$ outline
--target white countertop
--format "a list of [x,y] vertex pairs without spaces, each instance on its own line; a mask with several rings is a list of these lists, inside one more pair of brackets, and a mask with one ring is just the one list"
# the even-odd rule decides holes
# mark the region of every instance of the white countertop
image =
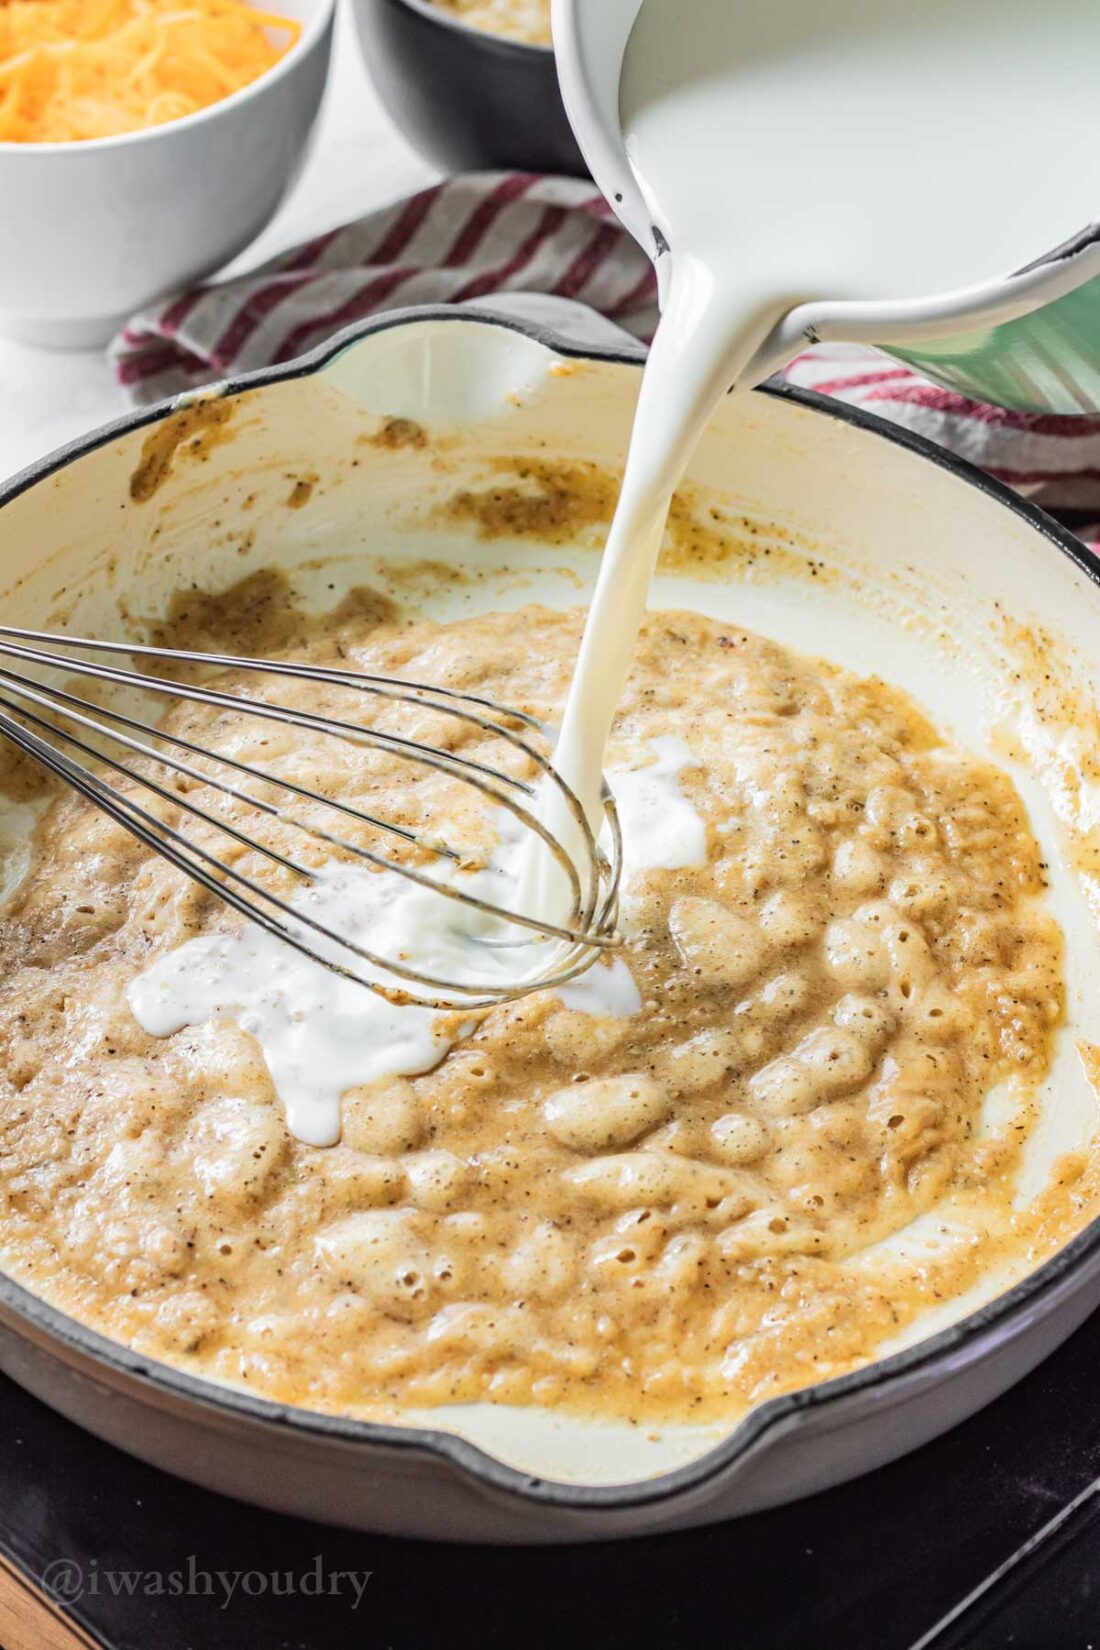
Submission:
[[[230,267],[235,271],[251,268],[289,246],[427,184],[437,175],[402,139],[391,124],[364,69],[349,17],[342,9],[338,22],[332,74],[315,146],[298,183],[264,234]],[[0,337],[0,480],[76,436],[126,411],[128,404],[101,351],[54,351],[20,344]]]

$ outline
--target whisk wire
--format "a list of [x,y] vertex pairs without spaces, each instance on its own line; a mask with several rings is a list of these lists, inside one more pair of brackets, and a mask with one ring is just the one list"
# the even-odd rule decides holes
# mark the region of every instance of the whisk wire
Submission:
[[[459,777],[490,800],[503,807],[540,837],[570,881],[574,921],[586,927],[594,917],[594,900],[581,912],[581,883],[569,855],[540,819],[498,786],[507,785],[534,797],[534,787],[518,778],[437,748],[334,718],[261,700],[247,700],[215,690],[95,664],[81,665],[80,672],[117,685],[138,686],[168,697],[217,706],[305,729],[330,734],[361,745],[414,760],[449,777]],[[497,723],[490,723],[474,714],[448,711],[486,731],[505,737],[541,766],[558,785],[592,855],[597,851],[591,830],[576,798],[541,754]],[[55,656],[6,643],[0,652],[55,668],[61,661]],[[244,669],[251,668],[250,661],[238,657],[191,654],[179,657],[207,659]],[[321,672],[321,679],[355,685],[354,673]],[[386,696],[423,704],[416,693],[398,693],[394,682]],[[279,674],[275,662],[259,661],[261,668]],[[453,897],[467,903],[470,895],[456,891]],[[143,653],[165,655],[165,650],[144,649]],[[95,645],[81,637],[82,646]],[[546,923],[538,922],[534,926],[547,929]]]
[[[220,753],[215,756],[190,742],[57,688],[45,693],[27,679],[0,667],[0,682],[7,682],[11,691],[51,709],[59,702],[82,709],[70,711],[71,720],[95,733],[103,734],[102,724],[81,712],[95,710],[112,721],[141,731],[168,744],[174,744],[304,798],[347,813],[364,822],[392,830],[419,847],[427,849],[424,839],[316,793],[264,770],[252,768]],[[117,732],[109,736],[126,749],[213,788],[277,820],[385,871],[395,869],[394,861],[359,844],[355,844],[262,799],[239,790],[221,780],[144,743]],[[401,873],[419,886],[478,911],[548,937],[606,947],[616,943],[613,936],[591,936],[581,928],[533,918],[436,879],[413,865],[401,864]],[[193,804],[183,792],[166,791],[130,768],[74,739],[70,734],[43,719],[31,718],[40,726],[169,801],[302,876],[313,878],[314,872],[268,850],[265,845],[242,834],[226,822]],[[500,803],[541,836],[567,870],[574,871],[563,847],[530,811],[502,795]],[[442,842],[429,850],[461,863],[461,857]],[[574,894],[578,881],[574,874]]]
[[[323,957],[268,914],[251,906],[243,896],[188,858],[190,854],[280,912],[294,926],[303,926],[377,969],[421,985],[455,992],[454,982],[382,956],[346,936],[333,931],[235,867],[223,861],[127,797],[105,785],[98,776],[20,727],[6,710],[0,709],[0,731],[70,784],[135,835],[228,904],[298,950],[357,983],[365,984],[397,1004],[416,1002],[443,1009],[481,1009],[524,994],[529,987],[520,985],[503,996],[496,983],[463,982],[460,1001],[418,998],[403,989],[365,977],[327,952]],[[314,874],[201,809],[188,810],[223,831],[248,849],[258,851],[287,869],[310,878]],[[586,941],[548,972],[539,976],[539,989],[565,983],[590,965]],[[130,778],[133,772],[115,760],[101,755],[73,736],[61,733],[61,737]],[[144,778],[140,783],[169,803],[178,804],[178,795]],[[43,727],[51,726],[31,712],[21,712]]]
[[[277,722],[411,761],[469,786],[539,838],[567,878],[572,909],[560,923],[512,908],[341,836],[279,802],[258,796],[181,757],[180,752],[313,806],[322,806],[465,870],[470,860],[437,836],[431,837],[127,714],[0,666],[0,733],[200,885],[303,954],[399,1003],[413,1002],[442,1009],[486,1007],[574,979],[618,941],[614,931],[622,851],[618,820],[610,792],[604,793],[611,857],[598,843],[578,800],[529,735],[547,736],[538,718],[453,689],[327,667],[60,636],[0,626],[0,656],[173,700],[183,700]],[[101,748],[105,741],[308,837],[521,931],[525,938],[485,940],[486,946],[527,948],[557,941],[547,965],[511,982],[455,982],[399,958],[383,957],[328,925],[189,837],[178,825],[182,813],[292,874],[315,883],[318,873],[194,800]],[[307,680],[437,712],[507,743],[558,789],[576,826],[585,864],[579,868],[562,842],[527,804],[538,796],[530,781],[445,748],[305,709],[84,659],[75,662],[62,647]],[[177,812],[174,826],[55,746],[56,740],[163,801]],[[343,953],[404,984],[366,975],[341,958]],[[95,746],[73,732],[73,726],[92,736]],[[407,986],[446,994],[428,996]],[[525,738],[507,721],[529,730]],[[320,947],[302,933],[316,934]]]
[[[531,714],[501,706],[484,697],[438,685],[406,681],[337,668],[180,649],[167,650],[144,644],[101,642],[85,637],[58,637],[43,632],[0,626],[0,638],[68,646],[78,650],[103,652],[197,664],[210,668],[241,670],[321,681],[395,702],[414,703],[439,710],[481,730],[508,741],[538,766],[566,801],[589,851],[596,851],[594,835],[578,800],[547,758],[499,720],[502,715],[544,735],[546,727]],[[413,755],[419,750],[426,759],[443,757],[533,793],[533,788],[522,780],[443,751],[343,722],[339,726],[360,734],[370,731],[383,742],[393,741]],[[182,697],[193,697],[195,693],[172,681],[125,671],[112,678],[107,667],[81,666],[83,671],[126,682],[138,680],[145,686]],[[1,650],[54,665],[58,656],[30,651],[23,655],[14,644]],[[240,701],[227,695],[233,707],[240,709]]]

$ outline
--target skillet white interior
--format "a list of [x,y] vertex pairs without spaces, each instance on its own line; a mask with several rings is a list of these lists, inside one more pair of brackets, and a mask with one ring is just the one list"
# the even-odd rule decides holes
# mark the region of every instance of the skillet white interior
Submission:
[[[320,372],[249,391],[195,453],[181,443],[164,483],[145,501],[132,500],[130,482],[154,425],[115,436],[17,497],[0,514],[4,622],[113,635],[160,615],[173,592],[189,582],[219,588],[260,567],[284,565],[318,604],[329,604],[352,584],[384,584],[402,569],[400,593],[437,617],[538,601],[569,606],[584,600],[596,568],[597,530],[568,546],[477,539],[440,521],[437,507],[457,490],[492,483],[486,460],[510,454],[621,465],[637,382],[634,365],[562,358],[535,339],[476,320],[417,320],[361,339]],[[1046,666],[1079,705],[1092,705],[1100,594],[1085,573],[1028,521],[922,455],[785,399],[754,394],[722,406],[691,468],[695,507],[734,518],[735,549],[722,563],[662,574],[653,590],[654,606],[692,606],[906,687],[962,743],[1006,763],[997,729],[1010,725],[1052,748],[1073,733],[1055,721],[1043,728],[1028,708],[1033,683],[1018,679],[1022,658],[1001,633],[1005,611],[1049,635]],[[1070,1016],[1024,1171],[1027,1192],[1042,1186],[1057,1155],[1088,1142],[1098,1126],[1097,1104],[1074,1051],[1078,1037],[1100,1042],[1100,946],[1056,816],[1070,804],[1039,782],[1030,764],[1010,763],[1052,867],[1052,899],[1067,936]],[[715,1427],[641,1430],[487,1406],[421,1413],[422,1424],[459,1432],[518,1469],[569,1483],[622,1483],[649,1477],[701,1454],[725,1434]],[[434,438],[425,449],[390,450],[371,443],[381,419],[418,419]],[[905,1343],[944,1327],[1013,1279],[1005,1275],[917,1322]],[[928,1218],[902,1242],[951,1241]],[[314,488],[305,508],[287,508],[290,490],[303,478]]]

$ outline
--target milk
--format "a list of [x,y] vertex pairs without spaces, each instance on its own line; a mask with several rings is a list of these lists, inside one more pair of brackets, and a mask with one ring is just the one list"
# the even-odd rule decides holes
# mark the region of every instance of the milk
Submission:
[[[461,1009],[463,984],[471,994],[514,986],[534,964],[522,962],[526,953],[498,943],[518,933],[395,871],[331,861],[288,900],[288,928],[356,978],[335,972],[258,924],[198,936],[166,951],[129,983],[127,997],[137,1022],[159,1038],[210,1020],[229,1019],[256,1038],[293,1134],[310,1145],[329,1146],[341,1137],[341,1098],[348,1089],[394,1076],[416,1076],[437,1067],[462,1031],[429,1006],[394,1001],[362,981],[398,992],[410,982],[345,947],[358,946],[382,957],[402,958],[420,971],[456,983],[457,990],[441,994]],[[645,871],[706,862],[705,824],[679,786],[680,773],[698,765],[690,749],[678,738],[657,738],[639,750],[638,765],[612,776],[622,822],[625,885]],[[625,960],[616,955],[555,988],[554,994],[572,1011],[600,1018],[628,1018],[642,1010],[640,994]],[[525,838],[502,815],[486,823],[500,838],[488,867],[467,872],[436,865],[435,878],[491,904],[513,909]],[[340,939],[320,940],[308,923],[318,923]]]
[[644,0],[626,50],[619,103],[626,150],[656,228],[671,250],[662,319],[643,378],[626,469],[555,757],[556,767],[597,822],[604,747],[629,666],[672,494],[718,401],[730,388],[747,389],[807,344],[798,334],[784,340],[783,319],[796,305],[815,300],[894,301],[958,293],[1017,270],[1081,231],[1100,211],[1100,114],[1093,84],[1100,57],[1100,6],[1091,0],[828,0]]

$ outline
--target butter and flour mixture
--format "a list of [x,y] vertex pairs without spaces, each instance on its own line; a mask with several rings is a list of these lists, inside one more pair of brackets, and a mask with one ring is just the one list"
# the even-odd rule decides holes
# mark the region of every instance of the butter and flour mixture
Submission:
[[[133,982],[186,941],[239,929],[239,920],[75,795],[52,802],[0,931],[0,1194],[3,1266],[44,1297],[144,1353],[284,1401],[353,1414],[386,1414],[395,1406],[487,1399],[636,1417],[732,1416],[750,1402],[857,1366],[928,1303],[956,1293],[1029,1235],[1013,1205],[1015,1178],[1063,1010],[1062,937],[1044,907],[1044,867],[1020,800],[1007,776],[948,744],[904,694],[692,612],[648,616],[609,746],[608,771],[624,789],[627,859],[618,991],[537,995],[447,1028],[433,1069],[356,1084],[342,1094],[339,1144],[312,1147],[294,1136],[260,1044],[226,1008],[161,1038],[142,1030],[129,1004]],[[181,595],[162,640],[332,663],[463,688],[555,721],[565,698],[584,616],[534,606],[442,624],[416,619],[364,591],[324,618],[303,618],[274,574],[214,597]],[[191,704],[173,712],[175,731],[416,824],[448,805],[445,780],[378,757],[333,770],[309,736],[253,722],[240,732],[217,709]],[[972,1214],[973,1241],[911,1263],[862,1251],[946,1200]],[[630,795],[650,775],[682,811],[662,848],[632,836]]]

